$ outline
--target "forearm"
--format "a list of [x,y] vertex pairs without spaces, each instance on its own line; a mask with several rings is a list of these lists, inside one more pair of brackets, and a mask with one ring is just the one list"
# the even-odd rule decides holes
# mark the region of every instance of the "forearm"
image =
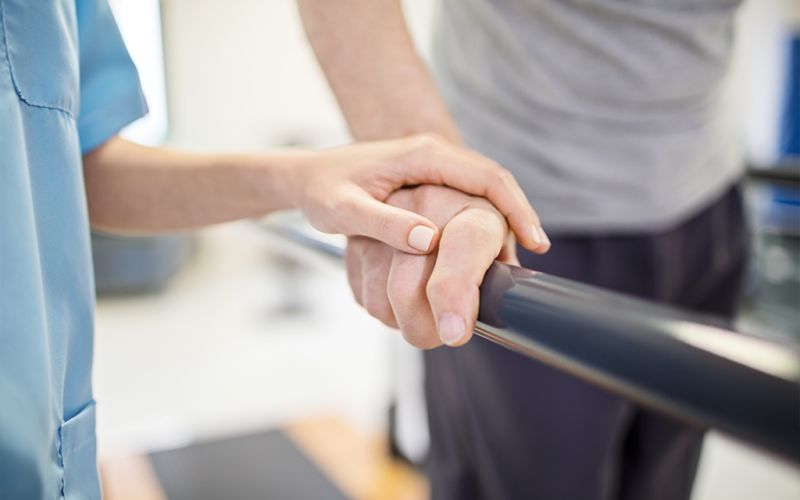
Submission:
[[308,37],[355,138],[360,141],[402,137],[417,133],[436,133],[455,143],[461,143],[457,129],[424,65],[416,52],[406,26],[399,0],[299,0],[300,11]]
[[507,218],[521,242],[532,251],[539,247],[538,220],[519,187],[510,175],[491,161],[443,140],[425,136],[361,143],[322,151],[280,150],[248,155],[202,155],[141,146],[115,137],[83,158],[89,218],[93,227],[121,231],[143,231],[176,230],[262,215],[274,210],[293,207],[299,208],[315,228],[325,232],[365,236],[379,240],[405,252],[424,253],[435,247],[436,225],[425,217],[382,203],[396,190],[408,185],[441,184],[489,199]]
[[84,173],[90,221],[93,227],[109,230],[146,232],[183,229],[261,215],[271,211],[292,206],[292,202],[286,195],[287,170],[310,154],[302,151],[288,150],[256,155],[201,155],[160,148],[144,147],[115,137],[98,149],[84,156]]

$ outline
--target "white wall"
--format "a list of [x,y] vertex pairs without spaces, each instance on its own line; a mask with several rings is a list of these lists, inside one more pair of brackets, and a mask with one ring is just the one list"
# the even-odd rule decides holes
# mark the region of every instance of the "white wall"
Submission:
[[[314,147],[325,147],[351,141],[342,116],[305,37],[294,0],[162,0],[162,4],[171,125],[170,140],[180,145],[203,149],[255,149],[297,143]],[[431,22],[436,2],[428,0],[405,1],[412,30],[424,48],[428,42]]]
[[302,30],[295,3],[291,0],[164,0],[162,8],[164,26],[171,122],[170,139],[177,144],[203,149],[254,149],[299,142],[313,146],[325,146],[349,141],[345,124]]
[[148,114],[124,129],[120,136],[132,141],[151,146],[159,145],[165,140],[168,128],[167,106],[159,0],[110,0],[110,5],[127,48],[137,68],[142,88],[146,98],[149,110]]

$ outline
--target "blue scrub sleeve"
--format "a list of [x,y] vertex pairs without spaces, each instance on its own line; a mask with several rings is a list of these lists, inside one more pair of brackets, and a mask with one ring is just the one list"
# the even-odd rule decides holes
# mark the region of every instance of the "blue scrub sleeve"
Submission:
[[109,6],[106,0],[76,0],[80,60],[80,110],[77,122],[81,149],[84,154],[96,148],[116,134],[124,127],[147,113],[147,106],[141,89],[137,71],[127,51]]

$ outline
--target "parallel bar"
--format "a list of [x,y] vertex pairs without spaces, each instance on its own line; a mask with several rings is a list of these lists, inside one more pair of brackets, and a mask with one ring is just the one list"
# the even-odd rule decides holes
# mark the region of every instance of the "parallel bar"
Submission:
[[747,170],[747,176],[754,180],[787,183],[796,185],[800,183],[800,163],[787,164],[769,168],[762,168],[754,166],[749,166]]
[[[488,271],[481,287],[480,313],[476,333],[492,341],[563,370],[634,401],[699,426],[713,427],[788,459],[800,467],[800,354],[796,347],[782,345],[731,331],[712,319],[584,284],[495,262]],[[273,222],[266,228],[286,239],[333,256],[342,256],[342,247],[315,238],[311,229]]]
[[481,305],[476,334],[568,372],[629,399],[699,426],[714,427],[800,464],[800,357],[795,349],[730,331],[708,318],[560,278],[495,262],[489,270],[481,287]]

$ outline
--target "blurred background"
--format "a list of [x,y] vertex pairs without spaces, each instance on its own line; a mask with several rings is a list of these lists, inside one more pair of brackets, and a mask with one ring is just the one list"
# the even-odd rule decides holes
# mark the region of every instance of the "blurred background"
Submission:
[[[281,214],[266,221],[248,221],[216,226],[193,233],[139,239],[92,235],[98,292],[95,379],[101,471],[107,498],[165,498],[151,463],[164,470],[161,451],[283,429],[346,498],[428,498],[424,479],[400,463],[389,460],[387,437],[390,411],[401,394],[400,431],[406,455],[421,456],[425,448],[424,407],[414,382],[421,379],[415,355],[396,334],[371,318],[353,301],[340,259],[309,250],[276,235],[275,227],[292,227],[305,234],[309,228],[294,214]],[[151,113],[126,129],[122,136],[140,143],[206,151],[255,150],[285,146],[323,148],[351,142],[347,128],[305,37],[294,0],[111,0],[111,4],[142,81]],[[738,17],[737,49],[729,81],[752,174],[747,186],[748,209],[755,236],[747,299],[738,327],[750,333],[800,344],[800,220],[799,169],[800,3],[795,0],[747,0]],[[800,477],[794,469],[712,432],[705,447],[693,499],[800,499]],[[438,3],[433,0],[407,0],[402,3],[417,47],[425,57]],[[335,237],[326,241],[336,248],[344,242]]]

